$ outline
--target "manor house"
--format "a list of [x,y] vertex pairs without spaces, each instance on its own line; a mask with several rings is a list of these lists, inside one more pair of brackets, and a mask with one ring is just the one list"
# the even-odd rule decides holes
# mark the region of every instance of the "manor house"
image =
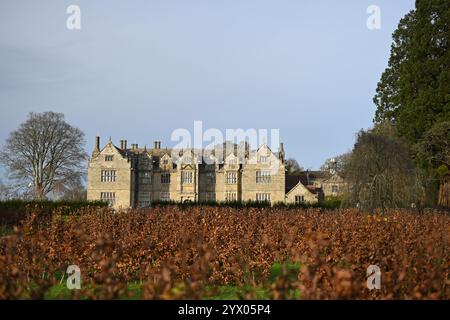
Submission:
[[141,148],[135,143],[129,148],[126,140],[121,140],[118,147],[110,139],[104,147],[100,148],[100,137],[96,137],[94,150],[88,164],[88,175],[87,196],[88,200],[104,200],[115,208],[148,207],[154,201],[218,201],[266,201],[272,203],[290,203],[317,202],[322,200],[323,194],[321,187],[305,184],[304,178],[287,176],[285,172],[285,151],[282,142],[275,153],[265,143],[256,150],[250,150],[248,143],[234,144],[226,143],[213,150],[178,150],[161,147],[160,141],[155,141],[152,148]]

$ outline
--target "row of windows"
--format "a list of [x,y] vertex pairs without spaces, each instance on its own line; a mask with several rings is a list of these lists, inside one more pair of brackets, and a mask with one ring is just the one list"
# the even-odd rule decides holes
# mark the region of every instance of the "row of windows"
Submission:
[[257,193],[256,196],[256,200],[259,201],[270,201],[270,193]]
[[259,184],[271,183],[271,172],[268,170],[262,170],[256,172],[256,183]]
[[237,182],[237,172],[227,172],[226,179],[226,183],[229,184],[236,184]]
[[183,184],[192,184],[193,180],[193,173],[191,172],[182,172],[182,174],[181,179]]
[[101,182],[115,182],[116,180],[116,170],[102,170],[101,173]]
[[304,203],[304,196],[302,195],[296,195],[295,198],[295,204],[300,204]]
[[[256,171],[256,183],[261,184],[267,183],[271,183],[271,175],[270,171],[266,170]],[[116,170],[101,170],[101,182],[116,182]],[[139,183],[144,185],[152,183],[152,176],[151,172],[139,172]],[[182,184],[193,184],[193,172],[182,172]],[[226,184],[237,184],[237,172],[227,172],[226,177]],[[162,173],[161,176],[161,184],[170,184],[170,173]],[[207,179],[207,184],[214,184],[214,174],[208,172]]]
[[101,201],[102,201],[109,203],[107,204],[111,206],[115,204],[115,192],[101,192],[100,197]]
[[225,195],[225,201],[237,201],[237,193],[235,192],[226,192]]

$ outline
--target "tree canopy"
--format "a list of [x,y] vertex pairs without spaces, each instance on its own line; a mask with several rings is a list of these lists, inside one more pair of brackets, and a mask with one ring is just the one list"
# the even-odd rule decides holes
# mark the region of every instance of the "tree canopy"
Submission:
[[88,157],[83,148],[84,142],[84,134],[77,128],[72,126],[65,121],[63,114],[51,112],[44,113],[30,113],[27,120],[16,130],[10,133],[3,150],[0,153],[0,160],[9,170],[10,178],[24,189],[32,187],[35,198],[41,199],[54,190],[55,185],[70,184],[80,180],[84,172],[85,166],[84,160]]
[[416,9],[408,13],[400,22],[397,29],[393,34],[393,41],[388,66],[384,72],[378,84],[374,101],[377,107],[374,123],[380,123],[387,120],[395,124],[399,134],[407,139],[410,143],[414,143],[419,139],[437,122],[450,120],[450,56],[448,50],[450,14],[450,2],[446,0],[416,0]]

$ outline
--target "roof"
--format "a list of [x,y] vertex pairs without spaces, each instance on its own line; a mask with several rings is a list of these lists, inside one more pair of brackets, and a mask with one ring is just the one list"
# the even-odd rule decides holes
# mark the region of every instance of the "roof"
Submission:
[[308,184],[305,175],[286,175],[285,178],[285,192],[286,194],[294,188],[300,183],[309,191],[314,194],[320,192],[321,188],[311,185]]

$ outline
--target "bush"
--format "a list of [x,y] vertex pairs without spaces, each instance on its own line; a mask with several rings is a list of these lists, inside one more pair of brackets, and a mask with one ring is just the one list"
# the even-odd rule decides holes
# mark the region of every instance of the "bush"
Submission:
[[38,213],[50,213],[56,210],[61,214],[66,215],[74,211],[76,211],[82,208],[97,208],[106,207],[107,203],[100,201],[50,201],[46,200],[42,201],[34,200],[30,201],[22,200],[9,200],[7,201],[0,201],[0,225],[6,225],[10,226],[19,224],[31,211]]

